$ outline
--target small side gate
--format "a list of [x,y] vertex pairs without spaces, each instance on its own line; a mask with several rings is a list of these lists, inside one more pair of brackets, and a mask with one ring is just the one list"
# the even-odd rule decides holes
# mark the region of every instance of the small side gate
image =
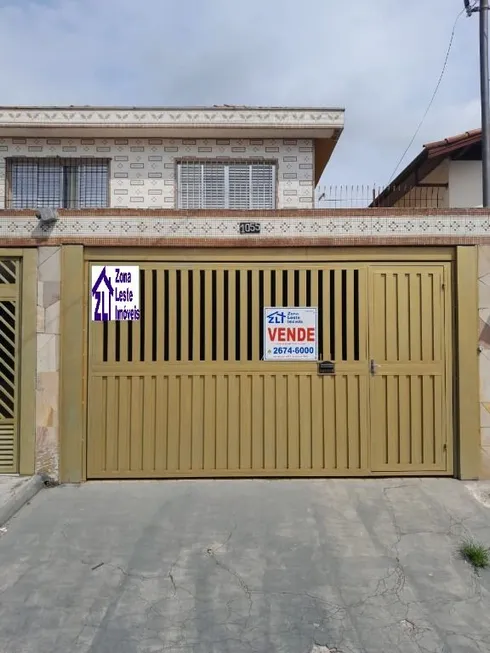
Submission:
[[0,262],[0,473],[14,473],[18,471],[18,399],[20,306],[20,259],[1,257]]
[[[141,321],[137,322],[90,322],[88,358],[87,478],[135,478],[257,476],[360,476],[374,474],[452,474],[450,263],[400,264],[294,262],[165,262],[126,260],[124,264],[140,266]],[[263,360],[263,306],[318,306],[320,359],[335,362],[335,375],[319,376],[316,362],[272,362]]]

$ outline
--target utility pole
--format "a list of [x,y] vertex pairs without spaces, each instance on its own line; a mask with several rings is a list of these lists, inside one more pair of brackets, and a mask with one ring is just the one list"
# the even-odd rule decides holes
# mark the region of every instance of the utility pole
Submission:
[[490,122],[489,99],[489,77],[488,44],[489,0],[480,0],[479,7],[474,7],[470,6],[470,0],[463,0],[468,17],[479,11],[480,69],[481,116],[482,128],[482,183],[483,207],[490,207]]

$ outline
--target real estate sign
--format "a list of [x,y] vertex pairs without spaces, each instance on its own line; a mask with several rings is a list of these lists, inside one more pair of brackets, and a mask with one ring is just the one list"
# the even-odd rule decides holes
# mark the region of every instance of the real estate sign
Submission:
[[265,307],[264,312],[264,360],[272,360],[279,361],[283,360],[310,361],[316,361],[318,357],[317,352],[318,347],[317,328],[317,307]]

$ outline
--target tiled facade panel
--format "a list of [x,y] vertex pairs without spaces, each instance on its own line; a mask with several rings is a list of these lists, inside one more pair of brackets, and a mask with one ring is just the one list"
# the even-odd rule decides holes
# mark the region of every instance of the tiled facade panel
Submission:
[[296,208],[307,209],[313,207],[314,181],[313,140],[269,139],[167,139],[150,138],[140,139],[39,139],[5,138],[0,140],[0,208],[6,208],[6,168],[5,161],[7,157],[96,157],[110,159],[110,207],[146,209],[151,208],[166,209],[177,208],[176,160],[192,158],[206,159],[261,160],[276,161],[278,169],[277,188],[277,208]]

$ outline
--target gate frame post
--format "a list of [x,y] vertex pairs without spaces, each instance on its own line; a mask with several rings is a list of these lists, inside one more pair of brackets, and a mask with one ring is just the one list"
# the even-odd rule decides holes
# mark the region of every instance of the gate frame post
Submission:
[[84,339],[86,332],[84,302],[85,287],[84,262],[84,247],[80,245],[63,245],[61,253],[61,289],[60,342],[60,482],[65,483],[78,483],[84,480],[85,474],[83,461],[84,443],[85,406],[84,395]]
[[456,456],[456,475],[462,480],[477,480],[480,473],[480,420],[479,397],[478,323],[478,246],[457,246],[456,251],[456,356],[457,382],[456,421],[457,425]]

